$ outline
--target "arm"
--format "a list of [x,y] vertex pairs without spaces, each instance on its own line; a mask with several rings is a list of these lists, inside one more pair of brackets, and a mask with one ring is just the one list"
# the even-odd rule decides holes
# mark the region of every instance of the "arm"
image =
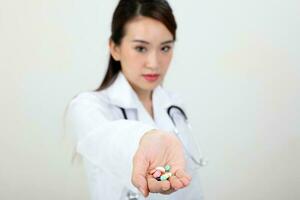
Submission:
[[102,103],[94,96],[89,94],[85,94],[77,97],[70,103],[67,114],[68,128],[71,133],[76,137],[76,151],[88,161],[99,168],[106,173],[111,173],[115,176],[117,176],[119,181],[128,186],[130,185],[132,166],[132,162],[133,156],[137,149],[140,139],[144,133],[152,129],[152,127],[138,121],[126,120],[111,120],[111,111],[106,103],[102,102]]
[[[71,120],[72,132],[77,136],[77,152],[81,154],[84,158],[105,172],[117,177],[118,181],[132,189],[131,180],[135,187],[141,190],[146,197],[149,192],[162,193],[168,194],[175,191],[173,189],[179,189],[188,185],[190,179],[185,172],[185,162],[181,142],[172,134],[152,129],[154,128],[138,121],[126,120],[113,120],[109,119],[111,109],[106,108],[109,105],[100,105],[98,99],[90,98],[83,98],[72,101],[69,108],[68,116]],[[152,169],[159,165],[167,164],[166,161],[173,166],[172,172],[175,176],[168,181],[157,182],[153,177],[148,175],[149,169]]]

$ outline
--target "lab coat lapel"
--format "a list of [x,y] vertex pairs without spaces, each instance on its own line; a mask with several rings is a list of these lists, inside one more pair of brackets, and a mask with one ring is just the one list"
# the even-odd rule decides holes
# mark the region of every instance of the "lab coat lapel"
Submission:
[[131,109],[135,108],[135,109],[139,108],[137,103],[139,100],[136,94],[126,79],[122,72],[120,72],[117,76],[116,80],[115,80],[111,86],[106,89],[106,93],[109,99],[110,104],[126,109]]
[[167,110],[170,106],[174,105],[178,105],[178,103],[171,98],[170,94],[168,94],[166,90],[161,86],[159,86],[154,90],[152,98],[154,113],[154,115],[155,121],[158,127],[162,130],[166,131],[171,132],[174,130],[174,126],[167,112]]
[[167,110],[171,105],[175,105],[180,106],[180,103],[175,100],[171,96],[166,90],[164,90],[162,86],[159,86],[154,89],[152,96],[152,100],[154,116],[154,120],[146,110],[142,103],[122,72],[120,72],[117,77],[113,84],[108,88],[106,90],[110,103],[118,107],[125,108],[127,113],[132,109],[136,111],[138,116],[138,120],[157,128],[164,130],[169,132],[174,130],[174,126],[168,114],[167,115]]
[[110,104],[126,109],[126,112],[130,112],[130,111],[134,110],[136,111],[138,116],[138,120],[150,125],[151,125],[156,128],[156,125],[150,115],[146,110],[142,103],[133,89],[122,72],[119,72],[119,73],[116,79],[112,85],[108,88],[106,90],[107,95],[109,99]]

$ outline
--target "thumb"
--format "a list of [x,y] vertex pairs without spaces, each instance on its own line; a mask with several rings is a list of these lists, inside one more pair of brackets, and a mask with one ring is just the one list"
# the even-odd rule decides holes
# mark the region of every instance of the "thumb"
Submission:
[[133,159],[133,163],[132,178],[132,183],[135,187],[139,189],[139,190],[145,197],[148,196],[149,192],[148,186],[146,178],[147,174],[147,171],[149,164],[143,155],[137,152]]

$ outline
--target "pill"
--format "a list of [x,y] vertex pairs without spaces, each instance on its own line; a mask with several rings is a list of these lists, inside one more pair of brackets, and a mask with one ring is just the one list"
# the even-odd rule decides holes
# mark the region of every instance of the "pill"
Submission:
[[161,176],[162,172],[160,170],[156,170],[153,174],[153,177],[156,178]]
[[150,172],[157,181],[161,181],[168,180],[172,175],[173,174],[169,171],[171,170],[171,166],[169,165],[167,165],[164,167],[159,166],[152,170]]
[[150,171],[150,174],[153,175],[157,170],[158,169],[154,169]]
[[161,181],[167,180],[169,177],[165,175],[163,175],[160,177]]
[[160,178],[161,181],[167,180],[167,176],[162,175]]
[[160,166],[158,167],[157,167],[154,169],[161,171],[163,173],[165,173],[165,168]]
[[170,172],[166,172],[168,173],[163,174],[168,177],[168,178],[172,176],[172,173]]
[[171,168],[170,165],[166,165],[164,168],[166,172],[169,172]]

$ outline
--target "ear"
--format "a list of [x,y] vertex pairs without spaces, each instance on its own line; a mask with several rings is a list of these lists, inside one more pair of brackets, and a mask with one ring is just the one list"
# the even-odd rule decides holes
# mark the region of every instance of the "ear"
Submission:
[[120,61],[120,49],[118,45],[116,45],[110,38],[109,43],[110,52],[112,56],[115,61]]

